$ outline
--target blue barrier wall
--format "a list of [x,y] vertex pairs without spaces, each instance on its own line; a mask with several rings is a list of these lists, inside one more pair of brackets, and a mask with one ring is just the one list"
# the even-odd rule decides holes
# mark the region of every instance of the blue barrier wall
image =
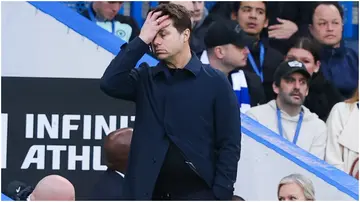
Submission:
[[[244,134],[252,138],[258,142],[272,149],[281,155],[305,169],[357,200],[358,200],[358,181],[354,179],[346,174],[318,159],[306,152],[283,139],[278,135],[273,133],[263,126],[254,121],[245,115],[242,114],[242,124],[241,128]],[[110,33],[97,26],[80,15],[74,12],[63,4],[56,2],[28,2],[32,5],[43,12],[53,17],[67,26],[115,55],[120,51],[120,47],[124,42]],[[147,61],[151,66],[156,64],[158,61],[146,54],[139,62]]]
[[3,194],[1,194],[1,201],[12,201],[12,199]]

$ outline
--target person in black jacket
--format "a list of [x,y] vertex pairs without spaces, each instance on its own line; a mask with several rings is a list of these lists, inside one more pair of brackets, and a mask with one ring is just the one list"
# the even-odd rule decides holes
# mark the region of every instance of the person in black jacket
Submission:
[[257,38],[257,42],[253,47],[249,47],[250,53],[248,56],[248,60],[247,67],[243,69],[257,74],[260,78],[263,84],[266,97],[268,102],[276,97],[272,87],[273,81],[273,75],[276,69],[282,61],[283,61],[284,57],[281,53],[269,46],[267,39],[260,37],[262,30],[268,26],[268,15],[267,2],[259,1],[243,1],[241,2],[234,2],[233,4],[232,19],[237,21],[242,29],[248,34],[253,36]]
[[204,63],[210,64],[210,66],[221,71],[227,76],[233,87],[234,92],[237,96],[241,112],[244,113],[251,107],[266,103],[266,99],[263,87],[260,78],[255,73],[241,70],[247,65],[247,55],[250,51],[245,46],[251,46],[256,40],[255,38],[248,35],[242,30],[237,22],[230,20],[220,20],[215,22],[210,26],[206,35],[205,36],[205,43],[207,47],[206,51],[208,57],[208,61],[205,61],[205,57],[202,57]]
[[108,31],[112,33],[126,42],[130,41],[139,35],[140,30],[135,20],[131,17],[118,14],[123,2],[111,1],[95,1],[90,4],[89,8],[80,14],[98,25]]
[[[136,102],[136,117],[134,131],[129,158],[129,164],[125,178],[123,193],[123,200],[231,200],[237,175],[238,162],[240,158],[241,135],[240,124],[240,112],[235,94],[225,75],[221,72],[202,63],[190,48],[189,41],[191,33],[191,25],[190,14],[184,6],[169,3],[160,5],[148,14],[139,36],[126,45],[110,63],[101,79],[100,87],[107,95],[120,99]],[[136,68],[136,64],[148,50],[150,45],[160,62],[155,66]]]
[[132,128],[123,128],[112,132],[105,137],[104,144],[104,150],[105,154],[106,162],[108,169],[102,174],[100,178],[91,191],[89,200],[121,200],[122,194],[122,190],[124,182],[124,174],[125,176],[132,136]]
[[318,43],[310,38],[302,37],[296,41],[294,45],[289,51],[286,56],[287,61],[295,59],[304,63],[307,69],[311,76],[311,82],[309,87],[309,91],[308,95],[305,100],[304,104],[311,112],[315,113],[325,122],[332,108],[335,104],[344,100],[343,96],[341,94],[330,81],[326,80],[322,74],[320,70],[320,47]]

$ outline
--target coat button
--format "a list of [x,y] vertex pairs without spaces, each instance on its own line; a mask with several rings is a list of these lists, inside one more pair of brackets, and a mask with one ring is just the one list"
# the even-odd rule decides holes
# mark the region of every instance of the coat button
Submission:
[[145,197],[146,196],[150,195],[148,193],[144,193]]
[[153,160],[153,164],[157,163],[156,162],[156,159],[155,158],[151,159]]

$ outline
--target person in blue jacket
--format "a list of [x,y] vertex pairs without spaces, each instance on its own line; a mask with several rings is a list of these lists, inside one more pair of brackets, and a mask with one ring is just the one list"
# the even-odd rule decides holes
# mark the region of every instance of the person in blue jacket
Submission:
[[358,85],[359,77],[358,78],[359,68],[358,54],[351,48],[345,47],[344,42],[342,39],[343,23],[344,23],[343,14],[344,13],[342,7],[336,2],[319,2],[314,8],[312,16],[312,24],[309,26],[310,32],[315,39],[323,46],[321,57],[321,67],[320,69],[326,79],[332,82],[335,86],[345,98],[351,97]]
[[[241,140],[240,121],[240,114],[236,97],[229,82],[223,73],[203,64],[190,49],[189,41],[191,30],[190,14],[184,6],[173,4],[162,4],[148,14],[139,36],[123,47],[119,54],[112,60],[101,79],[100,87],[108,95],[116,98],[134,101],[136,105],[136,116],[127,170],[124,181],[123,198],[127,200],[231,200],[237,175],[237,168],[240,157],[240,144]],[[144,64],[138,68],[134,68],[142,56],[149,50],[149,46],[160,61],[154,68]]]

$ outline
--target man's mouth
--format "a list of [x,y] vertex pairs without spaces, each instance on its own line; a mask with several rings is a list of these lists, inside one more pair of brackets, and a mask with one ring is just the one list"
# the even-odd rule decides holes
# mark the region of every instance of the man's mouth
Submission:
[[291,96],[297,99],[301,99],[301,94],[291,94]]
[[155,53],[160,54],[166,53],[166,51],[164,50],[155,50]]
[[325,38],[335,38],[337,36],[333,35],[329,35],[325,36]]
[[250,28],[256,28],[257,24],[255,23],[247,23],[247,27]]

